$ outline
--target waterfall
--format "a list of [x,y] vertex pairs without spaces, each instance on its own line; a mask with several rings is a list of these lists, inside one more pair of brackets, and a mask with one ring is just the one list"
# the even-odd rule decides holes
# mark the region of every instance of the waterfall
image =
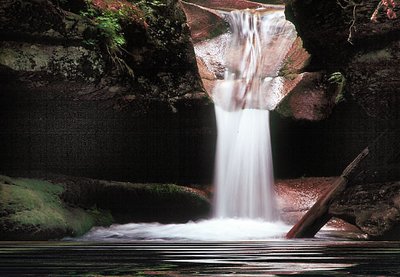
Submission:
[[296,36],[294,26],[286,20],[282,10],[267,11],[253,10],[243,10],[229,12],[228,19],[232,32],[231,40],[225,55],[225,64],[226,68],[224,80],[215,86],[213,93],[218,132],[215,173],[214,181],[216,188],[215,204],[217,217],[224,218],[251,218],[272,221],[277,219],[273,187],[273,168],[271,150],[269,119],[269,109],[273,108],[279,99],[279,92],[283,85],[282,78],[278,76],[279,69]]
[[216,188],[216,218],[182,224],[134,223],[94,228],[81,239],[92,241],[180,240],[222,241],[255,240],[282,237],[290,227],[280,222],[270,222],[277,219],[273,189],[273,168],[272,164],[268,109],[272,109],[280,99],[280,90],[283,85],[282,78],[277,76],[283,60],[296,37],[294,26],[285,20],[283,10],[272,10],[232,11],[228,17],[232,30],[230,45],[227,47],[224,64],[226,68],[225,77],[213,90],[218,131],[215,180]]

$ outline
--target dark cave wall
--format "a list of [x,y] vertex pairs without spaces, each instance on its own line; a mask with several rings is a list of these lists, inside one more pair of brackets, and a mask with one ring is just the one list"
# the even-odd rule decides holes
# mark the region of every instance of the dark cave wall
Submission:
[[52,90],[28,89],[28,90],[13,85],[0,91],[0,172],[14,174],[35,171],[42,171],[104,179],[164,182],[209,183],[211,179],[214,155],[215,133],[214,112],[211,104],[204,104],[204,100],[177,103],[176,107],[179,112],[175,113],[163,103],[153,103],[146,113],[136,111],[135,106],[128,107],[117,111],[108,100],[77,100],[69,95]]
[[[354,2],[341,1],[342,6],[335,0],[320,1],[316,0],[291,0],[286,2],[285,16],[293,22],[306,50],[311,54],[311,61],[306,71],[319,71],[323,70],[330,74],[334,72],[341,72],[347,80],[345,88],[347,98],[351,98],[364,109],[369,116],[398,122],[400,99],[399,92],[400,82],[398,64],[400,57],[400,18],[389,19],[384,9],[380,9],[376,22],[371,21],[371,17],[380,0],[362,1],[354,7]],[[352,20],[355,28],[350,28]]]
[[343,170],[359,153],[363,149],[375,140],[376,136],[385,131],[391,123],[386,121],[369,117],[365,114],[364,110],[351,100],[342,103],[335,107],[330,117],[326,120],[315,122],[294,120],[290,118],[284,118],[276,112],[271,112],[271,136],[274,164],[274,171],[277,178],[288,178],[316,176],[339,176]]
[[[171,0],[162,1],[155,6],[151,3],[142,3],[139,8],[126,1],[95,1],[88,3],[82,0],[70,1],[17,1],[0,2],[0,172],[18,174],[40,171],[108,179],[164,182],[210,182],[212,172],[213,150],[215,138],[213,112],[209,100],[203,91],[186,20],[179,1]],[[113,52],[109,36],[105,35],[99,24],[101,16],[110,16],[110,12],[117,21],[126,40],[122,50]],[[116,13],[115,7],[126,7],[121,15]],[[94,12],[93,16],[84,16],[88,11]]]
[[[8,89],[0,91],[0,172],[16,175],[36,171],[40,171],[113,180],[128,180],[138,182],[169,182],[207,184],[212,183],[214,161],[216,130],[213,105],[198,101],[180,102],[175,113],[162,103],[152,103],[147,113],[137,112],[134,105],[117,111],[109,100],[76,100],[73,96],[53,90],[28,89],[11,83]],[[291,178],[305,176],[337,176],[349,162],[385,128],[385,122],[367,117],[361,108],[352,102],[341,102],[327,120],[318,122],[298,121],[283,117],[275,112],[271,113],[271,131],[275,178]]]

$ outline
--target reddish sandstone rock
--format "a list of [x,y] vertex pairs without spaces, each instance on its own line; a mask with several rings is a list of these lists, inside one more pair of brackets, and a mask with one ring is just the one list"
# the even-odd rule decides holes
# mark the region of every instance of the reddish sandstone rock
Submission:
[[315,73],[305,73],[298,75],[298,79],[290,93],[280,107],[280,111],[285,115],[294,117],[296,119],[312,120],[313,121],[322,120],[328,116],[334,105],[334,97],[328,94],[323,81],[323,73],[313,72]]
[[218,35],[227,31],[227,23],[223,19],[221,15],[214,11],[191,3],[182,2],[182,6],[186,15],[187,19],[187,23],[189,24],[191,32],[191,36],[194,42],[197,42],[214,37]]
[[257,8],[263,6],[264,4],[249,1],[243,0],[222,0],[224,1],[216,0],[189,0],[188,2],[196,4],[205,7],[215,9],[223,10],[244,9],[248,8],[251,9]]

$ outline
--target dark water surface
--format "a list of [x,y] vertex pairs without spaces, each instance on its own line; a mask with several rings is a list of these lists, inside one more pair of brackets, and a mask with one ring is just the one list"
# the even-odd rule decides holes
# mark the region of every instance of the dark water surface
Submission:
[[0,242],[0,276],[21,276],[25,275],[46,276],[75,276],[79,275],[92,276],[112,276],[116,275],[141,276],[277,276],[297,275],[318,276],[400,276],[400,242],[346,241],[318,240],[274,240],[270,241],[220,242],[140,242],[116,243],[60,242]]

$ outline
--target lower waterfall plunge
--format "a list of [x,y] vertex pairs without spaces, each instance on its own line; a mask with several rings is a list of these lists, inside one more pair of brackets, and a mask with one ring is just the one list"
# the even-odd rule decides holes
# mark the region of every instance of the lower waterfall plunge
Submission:
[[216,199],[215,204],[217,217],[230,218],[234,217],[243,218],[257,218],[269,221],[277,220],[273,192],[273,178],[269,126],[269,112],[265,110],[249,109],[232,112],[227,112],[216,106],[215,106],[218,129],[218,134],[215,183],[216,185]]
[[273,171],[269,124],[269,109],[273,107],[277,100],[282,83],[277,77],[282,61],[295,37],[293,25],[287,22],[284,17],[283,11],[246,11],[232,11],[228,16],[232,31],[232,39],[226,51],[225,61],[226,69],[224,80],[215,87],[213,92],[218,132],[215,174],[216,197],[215,204],[217,217],[259,218],[263,220],[272,221],[277,219],[273,190]]
[[94,228],[78,240],[99,241],[175,240],[237,241],[242,240],[259,240],[283,237],[290,227],[279,221],[273,197],[273,171],[269,127],[269,109],[274,108],[281,98],[279,92],[283,85],[282,77],[277,76],[281,65],[296,36],[294,26],[286,21],[282,9],[273,11],[257,10],[234,11],[226,14],[232,30],[230,46],[227,47],[225,59],[225,78],[218,83],[213,92],[218,131],[215,180],[216,189],[215,218],[183,224],[136,223]]

